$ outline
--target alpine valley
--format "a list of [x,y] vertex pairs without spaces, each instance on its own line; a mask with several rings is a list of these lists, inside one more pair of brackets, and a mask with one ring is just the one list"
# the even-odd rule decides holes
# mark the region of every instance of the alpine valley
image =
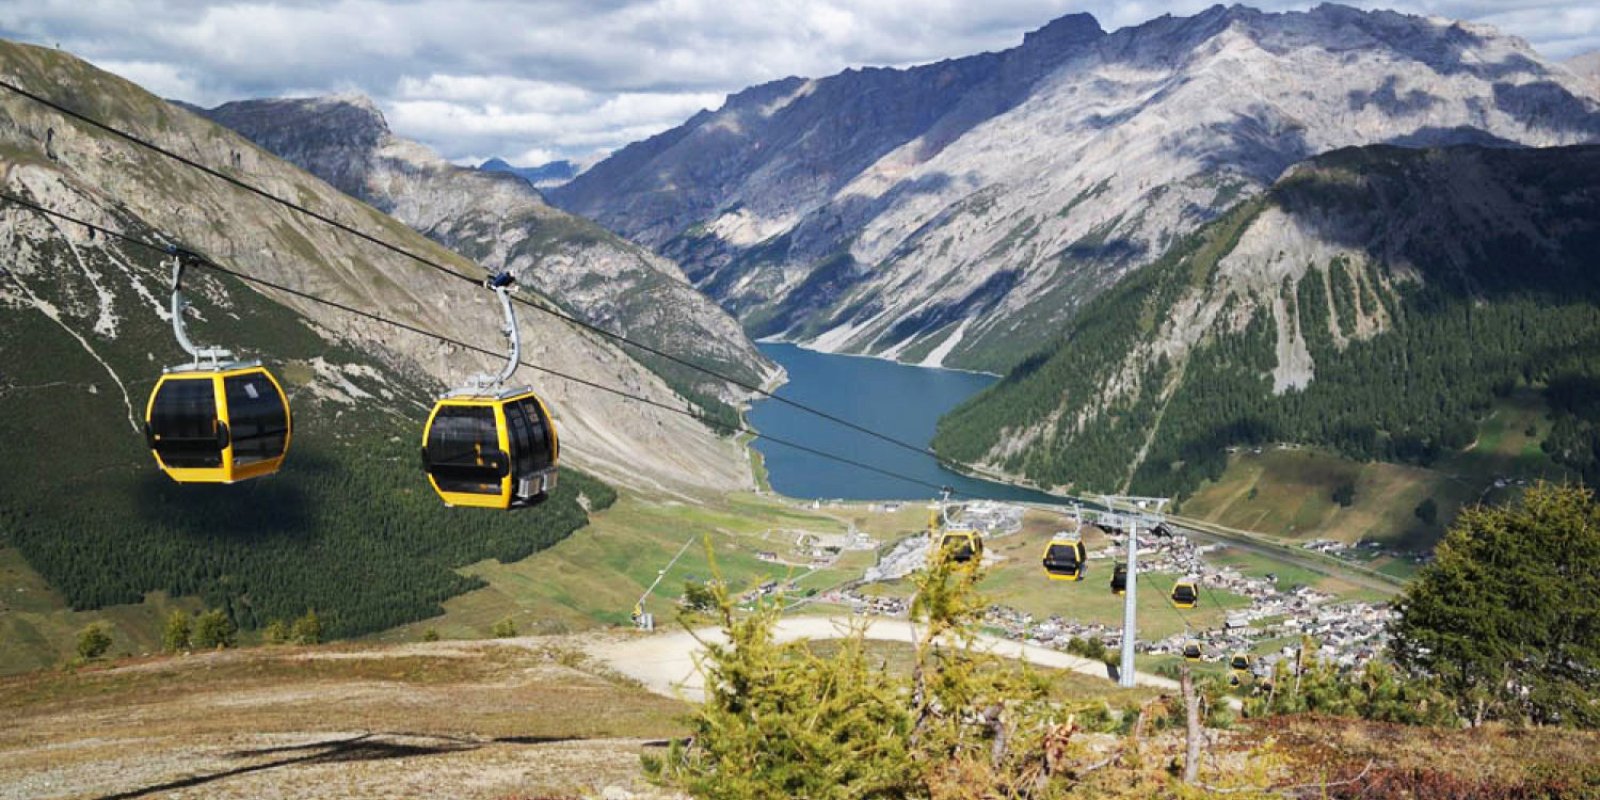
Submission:
[[[606,157],[516,135],[568,113],[675,115],[719,68],[741,84],[782,75],[708,49],[682,3],[508,4],[217,0],[160,7],[207,20],[108,32],[128,4],[86,3],[66,14],[67,53],[18,5],[1,28],[0,73],[0,713],[0,797],[824,798],[1593,797],[1600,775],[1600,503],[1587,488],[1600,480],[1600,58],[1559,39],[1561,61],[1485,24],[1334,5],[1280,13],[1221,6],[1108,31],[1087,13],[1058,17],[996,53],[763,82]],[[173,482],[156,462],[147,400],[164,367],[183,363],[172,314],[185,314],[193,340],[262,361],[289,395],[290,425],[269,397],[270,435],[292,440],[281,470],[229,485]],[[462,142],[406,139],[417,116],[384,93],[436,68],[540,110],[523,117],[486,103],[489,137],[446,114],[428,124],[552,163],[451,162]],[[554,422],[518,393],[440,401],[441,393],[502,366],[504,273],[514,276],[521,370]],[[490,33],[525,49],[555,21],[598,34],[536,53],[548,74],[508,75]],[[245,441],[250,418],[217,403],[179,443]],[[552,472],[558,485],[515,510],[450,507]],[[749,411],[759,401],[894,449],[895,457]],[[833,471],[819,499],[782,496],[786,463]],[[633,53],[653,74],[629,79],[614,57],[646,36],[687,40],[690,49]],[[193,307],[177,304],[170,255],[178,246],[207,256],[181,278]],[[248,81],[233,73],[255,42],[289,42]],[[770,22],[771,3],[713,6],[739,25]],[[962,36],[999,18],[938,3]],[[825,28],[855,11],[780,3]],[[583,53],[606,55],[605,79],[570,74]],[[326,42],[347,38],[354,61],[318,61]],[[766,460],[756,437],[816,458]],[[919,487],[889,499],[862,472]],[[117,71],[211,107],[162,99]],[[168,62],[121,59],[154,41]],[[424,469],[466,488],[436,492]]]

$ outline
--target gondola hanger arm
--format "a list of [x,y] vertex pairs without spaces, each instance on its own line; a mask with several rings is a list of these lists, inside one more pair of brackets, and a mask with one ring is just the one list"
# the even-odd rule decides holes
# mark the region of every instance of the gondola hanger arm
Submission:
[[170,244],[166,249],[173,258],[173,267],[171,291],[171,310],[174,335],[181,348],[193,358],[193,365],[198,368],[202,359],[209,360],[213,366],[233,358],[231,351],[218,347],[203,347],[195,345],[187,335],[184,316],[190,304],[182,291],[182,279],[186,266],[191,263],[206,263],[204,257],[192,251]]

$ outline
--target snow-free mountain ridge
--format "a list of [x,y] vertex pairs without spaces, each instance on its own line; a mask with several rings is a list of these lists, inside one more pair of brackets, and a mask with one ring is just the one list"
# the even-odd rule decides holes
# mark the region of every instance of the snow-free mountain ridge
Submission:
[[1267,13],[1241,6],[1214,7],[1192,17],[1164,17],[1107,34],[1088,14],[1066,16],[1026,36],[1017,48],[904,69],[854,69],[819,79],[790,78],[749,88],[667,132],[625,148],[548,195],[553,202],[678,259],[693,282],[737,315],[751,334],[796,340],[812,347],[954,366],[1005,369],[1050,340],[1086,301],[1131,270],[1160,256],[1175,240],[1270,184],[1296,162],[1339,147],[1378,143],[1412,146],[1458,143],[1547,146],[1600,140],[1600,101],[1586,80],[1493,28],[1443,19],[1325,5],[1303,12]]
[[[587,322],[628,336],[754,385],[773,370],[729,315],[690,286],[675,263],[545,203],[538,190],[516,175],[455,166],[419,143],[394,136],[378,107],[365,97],[344,95],[323,98],[242,100],[200,112],[250,140],[491,270],[512,270],[523,284],[533,287]],[[633,354],[702,406],[720,406],[738,400],[739,394],[700,373],[641,352]]]

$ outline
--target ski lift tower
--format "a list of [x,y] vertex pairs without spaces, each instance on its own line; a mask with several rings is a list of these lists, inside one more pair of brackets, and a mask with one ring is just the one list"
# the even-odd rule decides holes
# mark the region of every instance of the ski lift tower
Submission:
[[1136,637],[1136,612],[1138,532],[1141,524],[1152,530],[1164,521],[1163,509],[1171,501],[1167,498],[1158,498],[1102,495],[1101,500],[1107,509],[1120,515],[1126,522],[1126,549],[1127,571],[1121,657],[1119,669],[1119,686],[1134,687],[1134,645]]
[[691,536],[667,564],[658,573],[654,581],[645,590],[636,603],[630,615],[633,622],[638,629],[645,631],[654,631],[654,619],[652,613],[645,611],[645,603],[673,566],[683,555],[696,538]]

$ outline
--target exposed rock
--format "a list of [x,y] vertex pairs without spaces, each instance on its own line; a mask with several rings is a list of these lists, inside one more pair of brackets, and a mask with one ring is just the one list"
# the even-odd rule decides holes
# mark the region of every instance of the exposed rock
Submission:
[[[164,236],[211,255],[229,268],[493,350],[502,346],[501,318],[492,295],[86,125],[76,124],[29,100],[7,93],[0,97],[0,174],[3,189],[62,212],[157,242]],[[133,84],[52,49],[0,42],[0,76],[242,179],[467,274],[482,274],[472,263],[216,124],[161,101]],[[149,253],[7,204],[0,204],[0,227],[11,277],[0,300],[13,313],[37,311],[57,320],[94,353],[107,342],[115,343],[128,314],[165,319],[165,287]],[[517,376],[542,391],[562,429],[563,453],[573,463],[625,486],[671,492],[750,486],[748,466],[739,447],[690,419],[526,369]],[[439,389],[496,366],[493,360],[295,297],[263,289],[261,294],[301,315],[307,329],[336,348],[382,364],[389,379]],[[685,404],[661,379],[614,346],[551,317],[526,311],[519,316],[527,361],[680,408]],[[347,384],[362,377],[331,355],[314,373],[329,394],[360,403],[361,413],[417,412],[417,391],[386,400],[375,385],[360,399]],[[360,123],[371,116],[354,101],[339,101],[351,118],[340,147],[354,152],[378,133]],[[210,314],[229,314],[229,296],[219,283],[198,280],[195,305]],[[138,364],[108,358],[107,371],[156,369],[164,358],[141,347]],[[56,156],[44,153],[47,130]],[[116,297],[107,304],[97,288]],[[352,181],[355,171],[335,174]]]
[[1275,181],[1291,165],[1334,148],[1378,142],[1415,146],[1460,143],[1545,146],[1595,141],[1600,135],[1600,101],[1573,72],[1540,58],[1525,42],[1480,25],[1324,4],[1308,12],[1272,13],[1219,5],[1187,19],[1166,16],[1107,35],[1086,15],[1067,16],[1027,36],[1018,48],[905,69],[853,69],[821,79],[790,78],[745,90],[672,130],[630,146],[550,194],[554,202],[677,258],[695,283],[740,316],[753,336],[777,335],[829,350],[892,355],[900,360],[997,369],[1013,365],[1060,330],[1084,300],[1165,251],[1171,242]]
[[[201,113],[321,178],[491,270],[511,269],[523,281],[590,323],[644,341],[657,349],[695,361],[751,384],[761,384],[773,367],[758,353],[732,318],[689,285],[676,264],[547,204],[533,186],[513,173],[457,167],[418,143],[394,136],[376,105],[362,96],[335,96],[326,98],[251,100],[228,103]],[[675,386],[733,401],[738,394],[698,373],[643,353],[634,354]]]

